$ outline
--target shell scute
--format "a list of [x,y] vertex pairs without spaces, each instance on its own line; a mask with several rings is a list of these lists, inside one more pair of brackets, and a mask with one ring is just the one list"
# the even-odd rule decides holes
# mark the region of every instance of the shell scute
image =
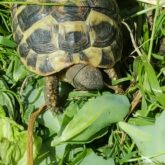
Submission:
[[92,27],[96,34],[96,36],[95,40],[93,44],[93,46],[98,47],[105,47],[110,45],[113,41],[115,37],[115,33],[116,33],[115,29],[112,25],[107,22],[101,21],[103,22],[98,23],[100,24],[95,25]]
[[90,45],[89,41],[89,37],[87,33],[83,33],[79,31],[73,31],[66,33],[64,36],[59,34],[59,47],[60,49],[70,53],[77,53],[89,47]]
[[57,6],[21,5],[15,5],[13,11],[13,34],[14,38],[18,44],[18,51],[24,64],[32,71],[43,76],[49,75],[60,71],[74,64],[81,63],[93,65],[94,67],[109,68],[113,66],[121,57],[122,43],[122,39],[119,20],[119,12],[115,0],[82,0],[78,1],[72,0],[35,0],[38,2],[50,2],[57,3]]
[[56,49],[55,50],[55,45],[51,42],[52,36],[50,31],[48,30],[42,29],[38,29],[34,31],[29,37],[30,38],[26,38],[28,39],[26,40],[28,44],[31,48],[32,50],[39,54],[45,54],[54,52]]
[[58,22],[75,21],[85,21],[90,11],[90,8],[88,7],[84,7],[68,6],[58,6],[60,7],[55,7],[53,11],[52,10],[51,14]]
[[27,44],[28,43],[23,43],[19,45],[18,50],[20,54],[21,57],[25,59],[27,56],[30,50]]
[[19,25],[22,30],[23,31],[27,30],[29,28],[36,22],[42,18],[40,17],[43,17],[42,13],[41,15],[39,11],[41,10],[41,6],[33,5],[28,5],[28,6],[24,8],[22,12],[18,15],[18,21]]
[[27,62],[27,66],[34,68],[36,67],[37,58],[37,54],[36,53],[32,53],[31,55],[30,53],[30,57],[29,55],[26,60]]
[[39,69],[41,73],[44,73],[53,72],[54,69],[51,64],[49,60],[47,59],[49,58],[45,58],[45,61],[44,59],[40,65],[39,64]]

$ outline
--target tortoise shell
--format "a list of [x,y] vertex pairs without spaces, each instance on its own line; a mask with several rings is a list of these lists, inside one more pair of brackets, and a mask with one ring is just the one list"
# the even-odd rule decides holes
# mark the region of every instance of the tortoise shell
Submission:
[[60,71],[74,64],[82,63],[91,65],[95,67],[104,68],[110,68],[121,58],[122,44],[122,37],[120,29],[120,24],[119,11],[117,6],[115,0],[36,0],[33,2],[53,2],[55,5],[14,5],[12,11],[13,36],[18,45],[18,51],[22,61],[28,69],[40,75],[46,76]]

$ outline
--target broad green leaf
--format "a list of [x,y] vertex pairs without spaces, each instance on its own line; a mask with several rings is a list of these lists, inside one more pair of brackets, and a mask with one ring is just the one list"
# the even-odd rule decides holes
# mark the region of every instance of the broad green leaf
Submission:
[[12,95],[6,92],[4,92],[0,91],[0,105],[4,107],[9,114],[10,117],[14,118],[14,113],[15,115],[14,110],[14,104],[15,106],[14,100]]
[[0,117],[5,117],[6,115],[5,111],[2,105],[0,105]]
[[109,126],[113,123],[115,123],[121,121],[125,117],[129,110],[129,106],[130,106],[128,99],[124,96],[107,93],[105,93],[101,96],[99,96],[91,99],[87,102],[84,105],[78,112],[71,121],[70,121],[62,132],[60,136],[54,138],[52,145],[56,145],[66,141],[73,142],[88,142],[97,137],[95,135],[100,132],[102,134],[98,134],[97,136],[99,136],[105,133],[106,129],[105,128]]
[[97,155],[92,151],[91,150],[88,154],[80,164],[81,165],[115,165],[114,160],[111,158],[107,159],[103,159],[103,157]]
[[154,93],[156,101],[157,100],[165,109],[165,93],[164,95],[161,89],[160,85],[156,76],[156,74],[151,64],[150,64],[147,60],[144,64],[146,72],[146,81],[145,83],[149,84],[150,90],[151,91]]
[[31,113],[35,110],[41,107],[41,106],[45,104],[45,101],[43,89],[43,80],[40,78],[36,77],[32,77],[26,80],[27,81],[26,84],[28,85],[25,85],[21,93],[23,100],[24,98],[23,102],[28,103],[28,106],[24,114],[24,119],[26,123],[27,123]]
[[134,71],[137,75],[140,87],[141,87],[141,90],[145,91],[145,92],[154,94],[154,97],[157,102],[159,102],[165,109],[165,101],[164,103],[165,97],[165,93],[164,95],[160,85],[154,69],[153,67],[148,61],[145,56],[142,58],[137,58],[134,62]]
[[138,147],[139,151],[140,151],[142,156],[147,158],[151,160],[151,161],[155,161],[163,163],[165,163],[165,142],[164,144],[165,130],[164,124],[165,118],[165,111],[163,111],[161,115],[156,120],[155,124],[146,126],[137,126],[128,124],[124,122],[120,122],[119,124],[120,128],[124,130],[125,132],[129,134],[129,135],[134,141]]
[[86,157],[87,153],[87,152],[89,149],[84,148],[83,151],[80,151],[75,154],[77,156],[75,156],[73,161],[72,159],[72,163],[71,161],[70,165],[79,165],[82,160]]
[[30,74],[30,73],[21,62],[18,56],[19,55],[14,54],[16,55],[11,55],[10,58],[11,61],[7,69],[6,74],[7,76],[11,78],[16,82],[17,82],[24,79],[24,78]]
[[4,79],[0,79],[0,89],[3,90],[1,89],[7,90],[9,88],[8,85]]
[[59,132],[60,128],[61,122],[59,118],[59,115],[54,114],[52,111],[48,110],[47,111],[40,115],[38,121],[46,127],[53,133],[55,133]]
[[134,69],[134,73],[138,76],[139,83],[140,83],[142,89],[143,87],[144,91],[153,92],[154,94],[161,93],[162,93],[162,91],[157,78],[156,75],[155,70],[154,70],[152,65],[148,62],[147,58],[145,56],[141,58],[140,57],[136,58],[133,65]]
[[137,118],[130,118],[129,121],[130,124],[141,126],[154,124],[152,123],[154,122],[152,118],[140,116],[135,117]]
[[50,139],[46,141],[43,141],[43,143],[39,152],[34,162],[35,165],[51,165],[55,164],[56,160],[56,149],[55,147],[51,147],[50,145],[51,141],[51,139]]
[[94,97],[99,95],[99,93],[97,92],[81,91],[73,91],[69,93],[69,95],[68,99],[77,98],[82,98],[89,97],[87,98],[91,97]]
[[38,79],[36,82],[34,79],[34,82],[29,80],[27,80],[27,84],[24,88],[23,92],[23,96],[28,103],[32,105],[36,108],[38,108],[45,104],[45,100],[44,96],[43,87],[44,86],[43,81],[42,79]]
[[[144,85],[143,84],[144,78],[144,68],[142,60],[140,57],[138,57],[134,60],[133,65],[133,72],[136,77],[137,81],[138,81],[140,86]],[[144,88],[145,89],[143,86],[142,90]]]
[[[27,152],[26,148],[27,144],[27,131],[24,131],[19,134],[19,136],[13,141],[9,141],[11,140],[5,139],[5,138],[0,141],[0,156],[2,160],[5,164],[6,165],[16,164],[17,165],[27,165]],[[35,137],[34,146],[34,155],[32,156],[36,157],[36,155],[41,144],[41,139],[39,137]]]
[[[17,124],[17,123],[10,119],[6,117],[0,117],[1,128],[0,131],[0,157],[2,162],[6,165],[16,164],[17,165],[27,165],[27,131],[24,131],[23,127]],[[37,154],[41,144],[41,138],[34,136],[34,157],[36,157],[36,153]]]
[[29,75],[29,71],[24,67],[23,63],[21,63],[20,58],[19,60],[18,56],[16,56],[11,60],[14,62],[14,66],[12,74],[13,74],[13,78],[16,82],[23,79],[24,78]]
[[13,95],[12,93],[11,95],[11,91],[10,91],[6,81],[2,79],[0,79],[0,106],[4,107],[3,108],[10,117],[13,118],[16,116],[16,112],[14,111],[15,103],[15,99]]
[[69,107],[68,105],[64,112],[63,117],[61,128],[59,133],[60,135],[60,131],[61,133],[66,126],[73,118],[76,114],[79,108],[78,104],[74,102],[71,102],[69,105]]
[[13,48],[17,46],[17,44],[9,39],[5,37],[1,36],[0,37],[0,45],[1,45]]
[[148,82],[150,86],[150,90],[154,92],[155,94],[160,93],[162,93],[162,91],[159,84],[158,80],[156,76],[156,74],[151,64],[146,60],[144,63],[146,74]]
[[155,96],[156,98],[156,99],[164,108],[165,110],[165,94],[163,93],[159,93]]

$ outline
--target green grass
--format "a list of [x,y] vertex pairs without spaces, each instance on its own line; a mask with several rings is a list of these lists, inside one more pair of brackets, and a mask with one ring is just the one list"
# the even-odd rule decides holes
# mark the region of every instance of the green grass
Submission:
[[[158,6],[147,5],[139,2],[138,4],[130,4],[126,7],[120,4],[122,21],[123,19],[124,47],[123,56],[120,63],[121,74],[121,78],[112,82],[114,84],[121,84],[124,88],[123,94],[124,100],[117,96],[110,104],[106,99],[113,91],[109,89],[102,91],[88,92],[84,93],[72,90],[72,88],[64,83],[60,83],[60,88],[61,104],[60,108],[63,112],[55,114],[49,110],[45,113],[37,120],[35,128],[35,154],[37,154],[35,162],[36,165],[54,164],[85,165],[97,163],[98,164],[113,164],[113,163],[122,165],[143,164],[145,160],[151,161],[156,164],[165,163],[165,158],[160,158],[159,155],[164,155],[165,151],[161,147],[163,144],[162,135],[165,131],[165,127],[161,119],[163,118],[163,111],[165,108],[165,54],[159,51],[161,41],[165,35],[165,9]],[[21,164],[21,159],[25,161],[24,155],[26,140],[24,134],[27,130],[27,124],[30,114],[44,103],[44,82],[43,78],[28,71],[20,61],[19,56],[16,50],[16,45],[12,37],[10,10],[10,4],[5,3],[0,1],[0,123],[3,129],[0,132],[0,165],[16,164]],[[123,117],[123,112],[127,112],[127,97],[132,105],[124,119],[125,122],[120,122]],[[113,106],[117,113],[115,114],[113,110],[106,107],[104,104]],[[152,23],[149,23],[148,14],[148,10],[152,15]],[[98,99],[100,104],[100,108],[96,104],[94,98]],[[14,146],[21,141],[18,150]],[[109,116],[108,113],[114,113],[113,117]],[[97,114],[98,110],[101,110],[102,114]],[[60,145],[55,146],[58,141]],[[156,120],[158,124],[154,124]],[[24,148],[20,146],[24,144]],[[136,124],[136,127],[131,127]],[[9,154],[4,155],[4,152]]]

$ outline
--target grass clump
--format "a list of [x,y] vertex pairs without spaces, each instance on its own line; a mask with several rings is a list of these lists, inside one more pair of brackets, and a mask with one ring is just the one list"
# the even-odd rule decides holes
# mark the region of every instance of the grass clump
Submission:
[[[113,90],[107,88],[102,91],[86,92],[74,91],[68,84],[60,83],[60,104],[61,113],[55,114],[48,110],[38,118],[35,127],[36,146],[35,154],[36,156],[35,165],[50,164],[65,164],[74,165],[78,164],[82,165],[91,164],[115,164],[145,164],[150,163],[154,164],[165,163],[164,153],[163,138],[162,134],[165,132],[165,128],[163,123],[165,104],[165,32],[165,10],[157,2],[156,6],[134,1],[122,2],[118,1],[121,13],[122,21],[124,44],[123,56],[121,60],[117,65],[121,71],[121,76],[119,79],[112,81],[112,85],[121,85],[123,88],[122,96],[114,94]],[[9,120],[13,122],[11,127],[12,129],[21,128],[18,134],[22,131],[24,135],[27,129],[27,124],[30,114],[44,103],[44,82],[43,78],[28,71],[22,64],[16,50],[17,46],[12,37],[11,20],[10,12],[11,6],[10,1],[0,1],[0,121]],[[6,157],[1,153],[4,148],[0,147],[0,163],[5,164],[13,159],[11,151]],[[7,153],[14,143],[12,140],[18,141],[17,136],[10,140],[4,142],[10,147],[6,148]],[[5,128],[0,135],[0,142],[3,147],[5,135]],[[26,144],[26,138],[22,138],[22,143]],[[26,162],[26,156],[21,158],[23,162]],[[7,129],[6,123],[2,126]],[[13,154],[19,155],[17,152]],[[24,156],[24,153],[19,154]],[[154,132],[157,132],[155,136]]]

